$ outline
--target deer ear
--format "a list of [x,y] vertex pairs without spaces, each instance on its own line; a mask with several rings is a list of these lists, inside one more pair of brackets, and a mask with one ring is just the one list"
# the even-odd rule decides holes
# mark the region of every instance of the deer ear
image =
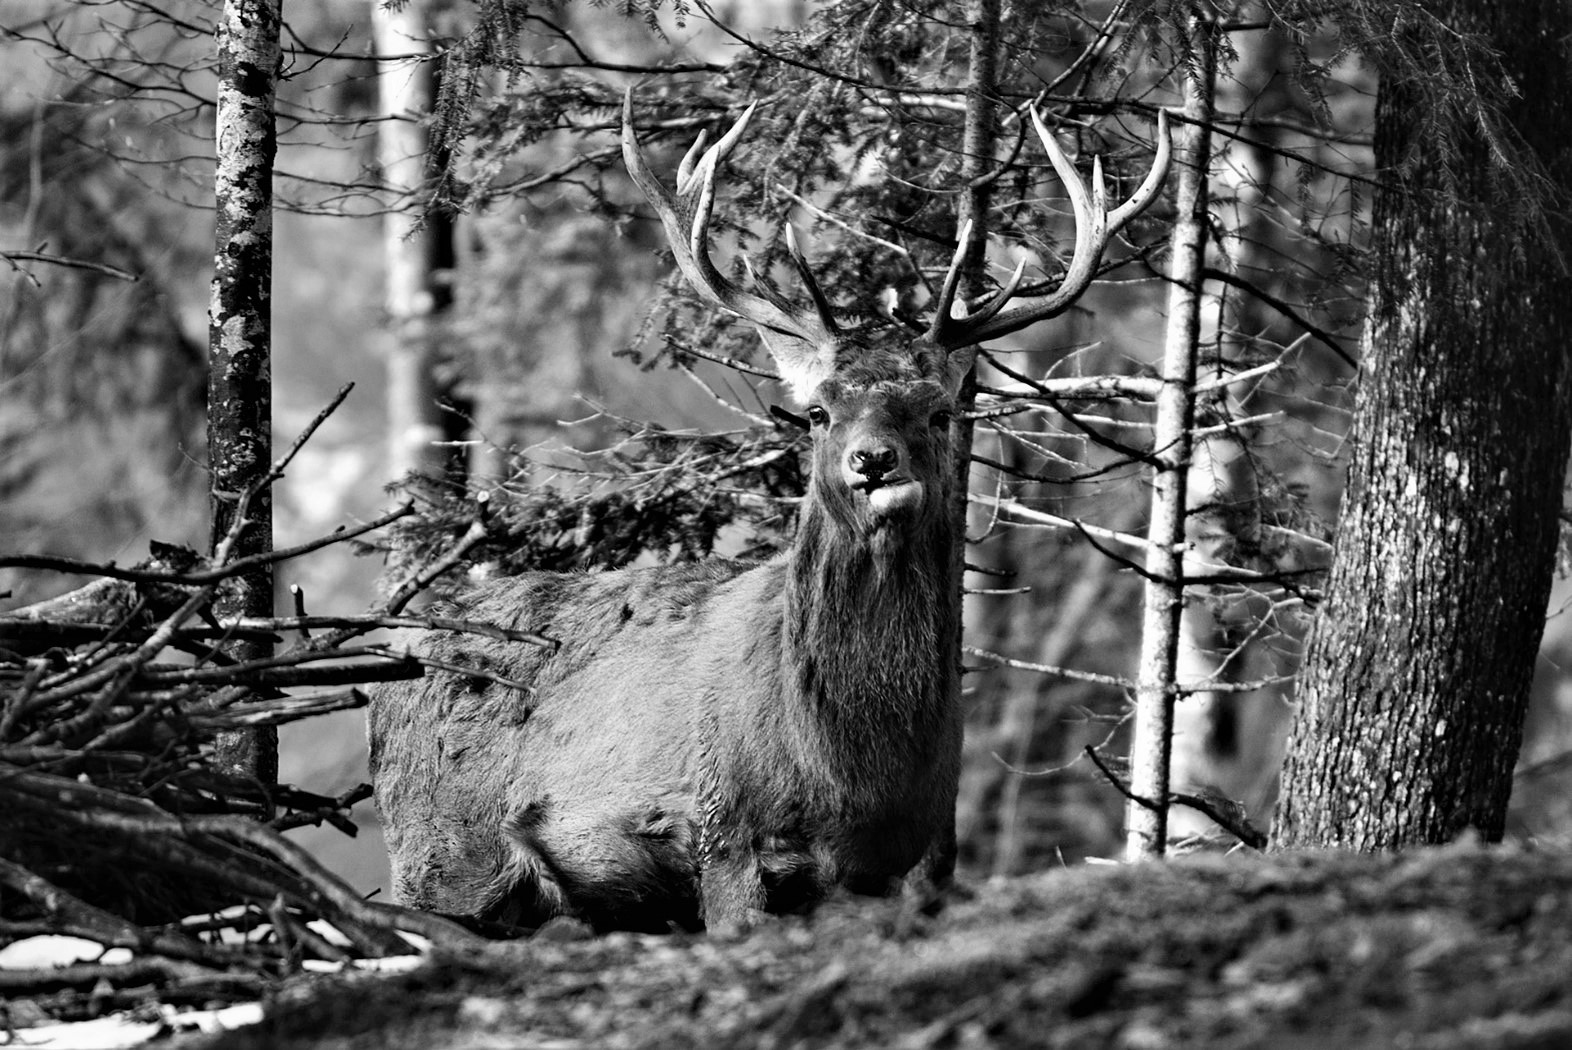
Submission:
[[757,329],[762,341],[774,360],[781,378],[797,404],[806,404],[814,390],[834,371],[835,350],[833,346],[820,345],[758,324]]

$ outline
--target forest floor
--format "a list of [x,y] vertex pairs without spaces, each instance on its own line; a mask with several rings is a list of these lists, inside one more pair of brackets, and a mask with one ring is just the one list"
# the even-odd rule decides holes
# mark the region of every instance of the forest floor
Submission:
[[889,901],[832,901],[812,918],[771,921],[742,937],[589,935],[569,924],[531,939],[434,957],[426,966],[402,974],[317,977],[284,986],[266,1005],[262,1023],[218,1036],[177,1039],[179,1048],[425,1049],[430,1048],[856,1047],[1299,1048],[1572,1048],[1572,854],[1465,844],[1398,855],[1198,856],[1164,865],[1087,866],[983,884],[932,919]]

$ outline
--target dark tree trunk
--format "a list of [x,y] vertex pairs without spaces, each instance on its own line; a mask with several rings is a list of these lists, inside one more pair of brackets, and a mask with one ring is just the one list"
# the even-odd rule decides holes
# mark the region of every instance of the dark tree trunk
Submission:
[[[970,236],[960,289],[963,295],[979,294],[986,269],[986,233],[992,181],[982,176],[992,172],[997,135],[996,108],[999,47],[1002,12],[1001,0],[971,0],[966,10],[969,30],[967,97],[962,144],[961,175],[967,189],[958,196],[957,232]],[[963,666],[963,600],[966,553],[966,531],[975,423],[966,416],[976,399],[976,369],[969,369],[958,390],[956,421],[953,425],[955,478],[952,510],[954,551],[950,563],[951,576],[945,599],[955,603],[954,631],[947,643],[957,670]],[[923,861],[921,878],[934,887],[948,883],[954,870],[957,850],[954,802],[952,798],[950,815],[937,844]],[[960,678],[954,678],[955,701],[959,703]]]
[[[263,482],[271,467],[270,319],[272,250],[272,177],[275,153],[274,90],[279,58],[280,0],[226,0],[221,13],[217,41],[219,76],[216,128],[216,243],[210,319],[208,421],[213,551],[222,560],[268,551],[272,547],[271,493]],[[271,784],[277,779],[276,729],[264,728],[221,736],[217,756],[220,769]],[[261,566],[230,581],[215,607],[220,616],[270,616],[273,611],[273,574],[270,566]],[[229,646],[229,656],[243,660],[266,655],[265,642]]]
[[[1562,0],[1513,3],[1455,0],[1432,7],[1450,28],[1491,41],[1521,92],[1508,117],[1555,184],[1547,209],[1556,228],[1524,231],[1500,202],[1489,205],[1491,152],[1476,135],[1461,135],[1463,157],[1443,157],[1436,136],[1418,132],[1420,97],[1413,83],[1382,83],[1377,112],[1377,165],[1385,171],[1405,162],[1414,174],[1404,189],[1383,188],[1374,197],[1376,275],[1354,426],[1349,481],[1328,595],[1309,644],[1275,832],[1278,845],[1384,849],[1443,841],[1472,826],[1490,840],[1501,836],[1551,578],[1569,437],[1567,348],[1572,341],[1572,284],[1556,250],[1571,244],[1565,226],[1572,127],[1568,48],[1572,11]],[[1439,180],[1448,163],[1464,174],[1463,201],[1449,201]]]

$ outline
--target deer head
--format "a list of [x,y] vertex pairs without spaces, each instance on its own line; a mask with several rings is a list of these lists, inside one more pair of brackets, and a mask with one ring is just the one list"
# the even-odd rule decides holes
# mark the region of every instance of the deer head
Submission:
[[1028,109],[1038,136],[1069,194],[1076,223],[1075,250],[1059,287],[1045,296],[1017,297],[1025,266],[1024,260],[995,295],[964,316],[956,317],[956,292],[972,233],[969,224],[960,230],[958,247],[938,292],[929,324],[898,327],[884,317],[868,323],[843,324],[814,276],[789,224],[786,229],[787,251],[809,296],[809,305],[792,304],[769,288],[746,289],[722,274],[710,257],[708,243],[717,171],[743,135],[758,103],[750,106],[727,133],[706,149],[702,132],[679,166],[674,193],[652,175],[633,130],[631,90],[624,99],[622,148],[627,170],[658,213],[680,271],[699,296],[754,325],[794,398],[805,407],[815,436],[814,493],[833,516],[866,529],[921,514],[942,513],[939,487],[947,483],[948,433],[960,384],[973,363],[976,345],[1065,312],[1091,284],[1108,240],[1155,199],[1171,157],[1166,115],[1159,111],[1156,158],[1149,174],[1129,200],[1110,212],[1100,162],[1094,160],[1090,189],[1085,185],[1034,107]]

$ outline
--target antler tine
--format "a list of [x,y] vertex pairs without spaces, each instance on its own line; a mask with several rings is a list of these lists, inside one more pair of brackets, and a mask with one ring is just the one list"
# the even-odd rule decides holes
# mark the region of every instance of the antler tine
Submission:
[[964,320],[972,325],[979,325],[989,320],[999,313],[1012,299],[1022,280],[1026,265],[1026,259],[1019,260],[1011,276],[995,295],[982,307],[976,312],[967,316]]
[[1033,105],[1028,109],[1037,134],[1070,199],[1075,220],[1076,240],[1072,257],[1058,288],[1051,294],[1026,300],[1006,311],[1005,307],[1019,282],[1019,268],[1005,288],[977,313],[965,319],[935,318],[935,337],[945,346],[956,348],[1005,335],[1063,312],[1083,294],[1090,285],[1110,237],[1154,201],[1166,174],[1172,151],[1166,114],[1159,110],[1156,154],[1151,171],[1130,199],[1109,213],[1100,158],[1094,158],[1089,190]]
[[[654,176],[643,155],[634,132],[631,88],[624,97],[622,132],[622,153],[628,172],[659,215],[677,265],[692,288],[710,302],[750,322],[816,344],[827,336],[820,320],[786,308],[764,296],[745,290],[722,274],[708,255],[708,229],[714,203],[716,172],[744,132],[757,104],[751,105],[725,135],[706,149],[702,149],[704,135],[690,149],[679,167],[677,191],[675,195]],[[823,293],[811,284],[816,306]],[[691,208],[684,207],[684,200],[693,199]]]
[[807,289],[814,304],[820,324],[831,334],[840,333],[839,325],[834,316],[833,307],[817,281],[798,243],[793,226],[787,222],[785,229],[785,238],[788,251],[801,280]]
[[1166,176],[1171,159],[1172,147],[1167,110],[1159,109],[1156,132],[1156,153],[1151,170],[1129,200],[1114,211],[1109,217],[1109,231],[1111,236],[1148,207],[1156,197]]
[[701,129],[694,142],[680,163],[677,175],[677,190],[679,195],[686,194],[690,188],[696,163],[703,153],[707,138],[707,129]]
[[968,219],[957,229],[957,247],[934,302],[934,316],[929,333],[936,339],[941,339],[944,331],[951,323],[951,314],[962,268],[969,250],[972,226],[972,221]]

